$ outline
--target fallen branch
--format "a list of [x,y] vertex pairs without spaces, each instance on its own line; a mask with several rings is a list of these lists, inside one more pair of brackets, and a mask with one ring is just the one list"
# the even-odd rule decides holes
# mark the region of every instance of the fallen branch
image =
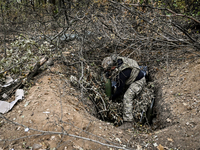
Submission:
[[191,19],[199,24],[200,24],[200,21],[199,21],[196,19],[190,16],[189,16],[182,14],[178,14],[173,11],[169,9],[164,9],[166,10],[174,14],[175,15],[170,15],[170,17],[179,16],[185,17]]
[[[189,16],[182,14],[178,14],[170,9],[164,8],[159,8],[148,5],[133,4],[128,4],[126,5],[137,7],[148,7],[152,9],[164,10],[168,10],[167,11],[172,13],[175,15],[170,15],[170,17],[172,17],[179,16],[188,18],[198,23],[199,25],[200,23],[200,21],[190,16]],[[169,15],[160,15],[163,16],[169,17]],[[124,5],[127,3],[123,3]]]
[[27,82],[29,82],[32,78],[38,71],[41,66],[48,60],[46,57],[42,58],[41,60],[35,64],[33,70],[30,72],[29,73],[27,76]]
[[[38,136],[42,135],[41,136],[57,134],[58,135],[65,135],[76,138],[84,140],[89,141],[100,144],[101,145],[105,146],[119,149],[127,150],[129,149],[124,147],[112,145],[108,144],[95,140],[94,140],[90,138],[85,137],[72,134],[70,134],[64,131],[62,132],[48,131],[40,130],[32,128],[30,128],[22,124],[20,124],[16,122],[12,121],[0,114],[0,118],[5,119],[7,121],[19,126],[21,126],[25,128],[28,128],[30,130],[39,132],[42,134],[37,134],[28,136],[24,136],[16,139],[8,140],[0,140],[0,142],[7,141],[15,141],[20,139],[24,139],[28,137],[33,137]],[[110,142],[106,140],[107,143],[108,143]]]
[[[13,82],[10,86],[3,88],[1,88],[0,92],[1,98],[4,93],[5,95],[6,93],[7,97],[3,99],[6,99],[12,95],[15,91],[17,89],[24,85],[25,81],[30,82],[30,81],[38,71],[41,66],[47,61],[47,58],[45,57],[43,58],[38,62],[35,64],[33,70],[29,72],[29,73],[25,79],[24,82],[22,78],[18,79],[17,82]],[[7,70],[7,71],[11,69],[14,67],[16,66],[14,66],[8,69]],[[21,62],[17,64],[23,63]],[[5,72],[6,72],[6,71],[2,71]]]

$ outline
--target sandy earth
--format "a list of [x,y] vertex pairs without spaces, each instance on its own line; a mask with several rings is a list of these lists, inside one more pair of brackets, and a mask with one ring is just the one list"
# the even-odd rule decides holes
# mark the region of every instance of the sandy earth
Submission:
[[185,62],[181,64],[172,65],[162,69],[156,69],[156,73],[155,80],[160,83],[161,87],[157,94],[158,94],[156,103],[157,115],[156,124],[157,128],[150,133],[141,133],[136,130],[122,130],[113,126],[109,123],[103,122],[88,114],[82,102],[79,101],[80,97],[80,92],[70,85],[69,77],[66,77],[60,73],[62,69],[57,65],[51,68],[52,73],[49,70],[44,72],[35,78],[35,85],[30,88],[23,101],[17,103],[17,104],[11,111],[4,115],[8,120],[0,119],[1,124],[0,125],[0,149],[6,150],[13,148],[14,150],[27,149],[39,149],[41,150],[48,149],[52,150],[56,148],[60,150],[73,149],[94,149],[92,150],[101,149],[124,149],[128,148],[135,149],[157,149],[161,150],[166,149],[192,149],[196,150],[200,149],[200,74],[200,59],[197,59],[191,62]]
[[192,61],[183,63],[176,66],[171,66],[167,77],[163,73],[163,80],[159,82],[163,83],[162,85],[162,101],[160,101],[158,106],[162,106],[160,112],[160,117],[164,122],[162,127],[169,126],[161,130],[155,131],[154,134],[156,135],[157,143],[167,147],[175,149],[175,148],[180,149],[200,149],[200,107],[200,58]]

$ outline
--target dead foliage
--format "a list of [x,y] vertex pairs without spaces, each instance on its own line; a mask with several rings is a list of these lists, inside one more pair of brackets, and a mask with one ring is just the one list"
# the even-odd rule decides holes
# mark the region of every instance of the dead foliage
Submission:
[[[195,52],[200,50],[199,40],[199,36],[185,29],[183,22],[187,21],[188,17],[175,14],[171,16],[167,15],[163,15],[163,12],[172,11],[168,9],[164,9],[156,8],[152,5],[143,9],[144,6],[127,3],[118,2],[110,0],[102,2],[89,0],[84,1],[72,1],[69,3],[64,3],[58,8],[56,12],[51,9],[51,5],[40,5],[34,8],[28,3],[24,4],[14,3],[10,4],[13,9],[6,9],[6,7],[1,9],[2,14],[1,18],[0,31],[1,50],[0,57],[1,60],[0,65],[1,69],[0,76],[2,85],[5,81],[5,77],[9,75],[16,79],[24,73],[28,73],[31,68],[25,67],[21,67],[30,64],[35,64],[39,58],[46,56],[51,57],[56,61],[65,65],[67,69],[64,75],[74,75],[75,87],[81,91],[80,101],[88,105],[85,107],[96,116],[106,121],[110,120],[116,125],[122,124],[121,113],[121,103],[111,103],[105,95],[103,88],[104,86],[102,78],[101,62],[103,58],[112,54],[116,54],[132,58],[138,61],[140,65],[144,65],[149,67],[149,71],[152,79],[159,68],[165,68],[167,73],[169,64],[183,62],[186,54],[190,53],[192,58],[200,56]],[[12,47],[11,43],[18,41],[22,36],[25,41],[30,39],[35,42],[31,44],[31,55],[24,53],[24,49],[20,49],[20,45]],[[20,53],[20,57],[16,59],[9,59],[9,63],[5,65],[8,60],[10,51],[17,54]],[[23,59],[23,63],[20,62],[25,54],[27,59]],[[24,68],[16,72],[15,68]],[[137,101],[142,101],[141,96]],[[147,107],[141,109],[146,111]],[[38,56],[37,59],[31,56]],[[88,103],[88,98],[92,103]],[[140,117],[136,116],[139,121]],[[197,19],[191,18],[195,21]]]

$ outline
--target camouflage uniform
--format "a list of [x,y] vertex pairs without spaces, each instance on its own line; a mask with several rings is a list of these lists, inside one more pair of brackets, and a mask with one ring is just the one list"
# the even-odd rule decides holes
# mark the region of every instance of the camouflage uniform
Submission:
[[143,77],[143,78],[137,81],[132,83],[127,90],[124,95],[123,102],[124,107],[123,116],[123,120],[126,121],[133,121],[133,101],[135,97],[135,96],[139,94],[146,83],[145,77]]
[[123,110],[123,120],[126,121],[133,121],[133,101],[136,95],[137,96],[139,94],[145,85],[146,84],[146,80],[144,76],[142,79],[135,81],[135,80],[139,73],[140,69],[139,65],[138,64],[135,60],[124,57],[117,57],[117,59],[122,59],[123,63],[117,70],[113,71],[112,77],[115,76],[116,76],[117,72],[119,73],[125,69],[130,68],[132,69],[130,77],[126,82],[126,85],[130,85],[126,92],[125,92],[123,100],[124,109]]

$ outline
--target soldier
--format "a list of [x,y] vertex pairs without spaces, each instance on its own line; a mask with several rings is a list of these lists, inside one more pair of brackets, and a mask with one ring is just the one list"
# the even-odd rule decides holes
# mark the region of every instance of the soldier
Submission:
[[145,78],[146,72],[141,70],[138,64],[135,60],[125,57],[121,57],[114,55],[113,56],[104,58],[103,62],[102,63],[106,77],[116,81],[117,85],[117,88],[110,98],[110,100],[115,100],[119,95],[123,93],[123,89],[127,84],[129,86],[124,95],[123,100],[123,119],[124,123],[119,127],[122,129],[126,129],[131,127],[134,120],[133,115],[133,101],[135,97],[135,96],[139,94],[146,83],[146,79]]

